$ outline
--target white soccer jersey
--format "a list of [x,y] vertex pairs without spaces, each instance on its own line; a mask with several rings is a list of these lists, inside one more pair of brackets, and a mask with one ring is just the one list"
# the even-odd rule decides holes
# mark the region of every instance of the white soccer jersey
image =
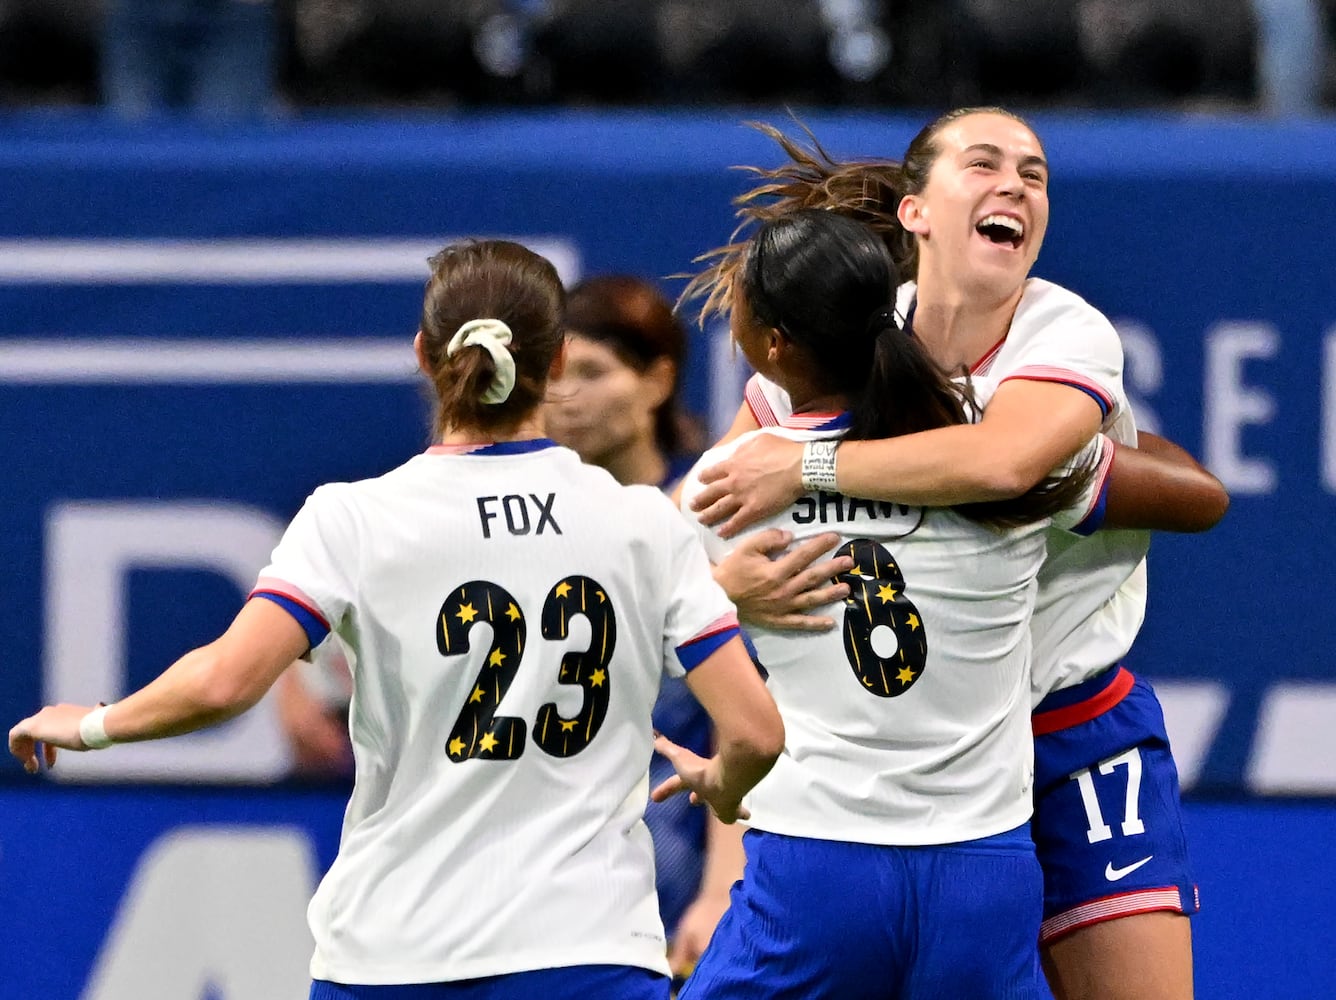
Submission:
[[[1034,650],[1032,703],[1036,705],[1051,692],[1080,683],[1117,662],[1128,652],[1144,619],[1146,596],[1146,559],[1150,537],[1148,532],[1104,530],[1085,536],[1056,529],[1049,534],[1047,559],[1039,574],[1039,593],[1032,623]],[[1138,433],[1122,384],[1123,351],[1115,329],[1101,313],[1071,291],[1041,279],[1030,278],[1006,336],[976,364],[970,375],[981,403],[1003,382],[1015,378],[1063,382],[1087,392],[1098,402],[1106,416],[1101,430],[1116,442],[1136,446]],[[774,426],[791,414],[791,404],[782,389],[756,375],[747,386],[747,404],[761,427]],[[899,289],[896,307],[902,318],[911,316],[916,285],[908,282]]]
[[622,487],[603,470],[583,465],[572,451],[541,441],[494,445],[468,453],[437,446],[378,479],[320,487],[289,526],[256,590],[288,607],[317,634],[324,622],[354,651],[350,727],[357,773],[337,856],[308,909],[315,942],[312,977],[355,984],[426,983],[581,964],[623,964],[666,972],[664,932],[657,911],[651,841],[643,820],[652,743],[651,714],[663,669],[680,674],[736,629],[736,618],[692,532],[665,496],[651,487]]
[[[1144,618],[1146,595],[1145,561],[1151,536],[1143,531],[1102,530],[1086,537],[1056,530],[1049,535],[1047,559],[1039,575],[1040,589],[1033,620],[1034,646],[1034,704],[1054,691],[1080,683],[1120,660],[1130,650]],[[1118,334],[1105,316],[1074,293],[1045,280],[1030,278],[1005,340],[976,367],[976,374],[998,384],[1016,378],[1062,382],[1084,390],[1098,401],[1106,415],[1101,430],[1116,442],[1136,447],[1138,430],[1122,384],[1123,354]]]
[[[997,834],[1023,824],[1031,814],[1032,745],[1030,727],[1030,619],[1047,522],[1005,532],[983,527],[951,512],[853,499],[831,493],[810,493],[748,532],[777,528],[793,532],[797,540],[831,530],[841,533],[840,550],[854,556],[850,598],[826,609],[841,625],[829,633],[795,633],[748,627],[786,726],[786,747],[772,771],[748,796],[752,827],[789,835],[864,843],[910,845],[960,842]],[[796,441],[838,436],[848,423],[836,415],[800,415],[773,432]],[[698,469],[723,459],[751,434],[706,454],[684,483],[683,506],[701,491]],[[713,560],[720,561],[736,544],[697,524]]]

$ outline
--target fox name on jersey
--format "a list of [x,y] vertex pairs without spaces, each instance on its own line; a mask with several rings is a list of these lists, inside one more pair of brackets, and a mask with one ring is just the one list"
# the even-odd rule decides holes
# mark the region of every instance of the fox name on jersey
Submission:
[[478,513],[484,538],[492,538],[492,522],[504,518],[504,524],[510,535],[542,534],[547,529],[556,534],[562,533],[553,513],[556,497],[556,493],[550,493],[542,498],[534,494],[518,494],[480,496],[476,498]]
[[316,947],[310,970],[316,979],[365,984],[430,983],[573,965],[631,965],[667,973],[645,810],[652,739],[651,713],[664,669],[680,676],[736,632],[736,617],[691,530],[664,495],[652,487],[626,487],[548,440],[462,449],[437,446],[377,479],[318,488],[288,528],[255,592],[295,609],[315,644],[327,628],[349,647],[353,676],[350,727],[357,769],[338,854],[308,909]]

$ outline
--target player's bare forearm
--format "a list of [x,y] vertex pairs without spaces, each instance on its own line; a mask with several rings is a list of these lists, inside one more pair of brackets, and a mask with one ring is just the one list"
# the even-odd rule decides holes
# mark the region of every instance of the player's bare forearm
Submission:
[[[888,439],[845,441],[836,452],[836,480],[840,494],[920,506],[945,506],[1013,498],[1026,492],[1077,453],[1097,431],[1103,415],[1097,403],[1084,392],[1062,383],[1016,380],[999,387],[979,423],[945,427]],[[802,494],[800,443],[762,434],[742,443],[726,461],[701,471],[702,491],[691,500],[691,509],[725,539],[783,508]]]
[[186,654],[144,688],[112,706],[106,718],[107,733],[116,742],[146,740],[178,735],[223,722],[244,712],[260,700],[286,668],[307,650],[307,636],[291,615],[268,600],[256,599],[246,603],[225,633],[215,641]]
[[[770,772],[782,748],[782,742],[775,744],[753,740],[721,740],[718,750],[712,762],[715,766],[714,780],[719,791],[719,799],[740,803],[743,797]],[[715,814],[726,823],[739,818],[748,818],[748,813],[738,810],[730,817],[716,809]]]
[[743,796],[768,773],[784,746],[784,726],[775,703],[738,637],[733,637],[687,674],[686,685],[711,718],[715,730],[717,750],[713,757],[705,762],[660,736],[655,747],[672,764],[682,780],[676,785],[690,789],[695,800],[707,802],[724,822],[734,822],[741,814],[737,808]]
[[841,494],[921,506],[945,506],[1014,498],[1026,492],[1079,452],[1098,430],[1103,415],[1092,397],[1066,384],[1018,380],[1000,386],[978,423],[941,428],[881,441],[852,441],[842,444],[837,453],[837,480]]
[[214,643],[188,652],[147,686],[112,706],[107,715],[106,726],[108,735],[117,742],[132,742],[180,735],[223,722],[251,707],[236,694],[223,676]]
[[1192,533],[1211,529],[1222,519],[1229,506],[1229,496],[1222,483],[1181,447],[1159,436],[1141,433],[1136,449],[1118,444],[1111,472],[1106,503],[1105,527],[1128,528]]

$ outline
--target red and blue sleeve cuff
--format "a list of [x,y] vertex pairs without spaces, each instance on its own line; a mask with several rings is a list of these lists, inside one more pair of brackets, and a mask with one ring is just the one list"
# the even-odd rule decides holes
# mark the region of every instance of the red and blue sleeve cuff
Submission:
[[676,654],[685,671],[690,671],[701,664],[731,639],[741,634],[736,614],[731,613],[718,619],[695,637],[676,647]]
[[1113,407],[1114,399],[1105,388],[1095,381],[1071,370],[1046,366],[1028,366],[1017,369],[1001,381],[1021,380],[1053,382],[1068,385],[1089,395],[1099,406],[1103,417],[1108,417]]
[[1092,505],[1082,520],[1070,529],[1075,534],[1086,536],[1092,535],[1102,527],[1106,516],[1109,487],[1112,479],[1111,472],[1115,450],[1115,444],[1106,438],[1104,451],[1096,475],[1098,482],[1098,489]]
[[758,426],[762,428],[778,426],[781,422],[771,405],[759,382],[760,376],[755,374],[749,378],[744,391],[744,400]]
[[310,648],[315,648],[325,639],[331,630],[327,621],[314,603],[295,587],[274,579],[261,579],[248,597],[268,600],[287,611],[305,632]]

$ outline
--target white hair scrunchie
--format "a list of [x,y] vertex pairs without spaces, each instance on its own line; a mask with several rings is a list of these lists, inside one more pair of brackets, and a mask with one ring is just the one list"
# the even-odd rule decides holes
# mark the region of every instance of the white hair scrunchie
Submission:
[[514,357],[507,348],[513,338],[512,331],[505,322],[491,318],[483,318],[468,321],[460,327],[448,343],[446,350],[447,357],[452,357],[466,346],[480,346],[492,356],[496,369],[494,378],[482,396],[482,402],[492,404],[503,402],[508,399],[515,385],[516,373]]

